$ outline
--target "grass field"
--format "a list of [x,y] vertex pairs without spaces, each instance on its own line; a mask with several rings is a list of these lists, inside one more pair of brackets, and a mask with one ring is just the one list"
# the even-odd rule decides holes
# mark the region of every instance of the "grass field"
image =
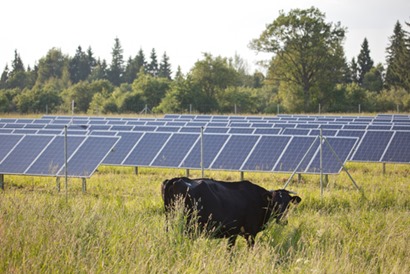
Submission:
[[[61,193],[56,191],[55,178],[15,176],[5,176],[5,190],[0,192],[0,273],[100,273],[325,273],[410,273],[410,165],[387,165],[387,174],[382,174],[382,164],[357,164],[350,163],[347,168],[364,192],[357,191],[346,174],[330,177],[321,200],[318,176],[303,176],[301,183],[293,181],[288,188],[298,193],[302,198],[301,204],[290,212],[288,226],[271,225],[257,237],[255,248],[249,249],[241,237],[232,251],[227,251],[227,241],[211,239],[201,236],[195,239],[185,237],[181,232],[181,220],[177,217],[170,223],[169,232],[165,233],[165,220],[160,191],[161,182],[167,178],[185,175],[185,170],[141,168],[139,174],[135,175],[132,168],[100,167],[98,172],[87,181],[87,193],[82,193],[80,179],[69,179],[67,200],[63,184]],[[281,188],[290,174],[246,173],[244,177],[268,189]],[[206,171],[206,176],[224,180],[239,180],[239,173]],[[200,177],[200,172],[191,170],[191,177]]]

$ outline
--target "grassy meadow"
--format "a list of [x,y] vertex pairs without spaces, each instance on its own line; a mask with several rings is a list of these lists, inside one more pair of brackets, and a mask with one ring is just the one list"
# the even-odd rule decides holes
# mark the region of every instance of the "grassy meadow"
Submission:
[[[161,182],[167,178],[185,175],[185,170],[140,168],[137,176],[132,168],[120,167],[101,167],[87,182],[87,193],[82,193],[80,179],[69,179],[67,194],[62,180],[61,192],[56,191],[55,178],[43,177],[5,176],[5,190],[0,192],[0,273],[159,273],[410,273],[410,165],[387,165],[387,172],[382,174],[382,164],[366,164],[350,163],[347,167],[364,193],[357,191],[347,175],[330,176],[321,200],[318,176],[302,176],[302,182],[293,181],[288,188],[303,198],[301,204],[290,212],[287,227],[271,223],[266,230],[258,234],[255,247],[249,250],[243,238],[238,238],[237,244],[231,251],[227,251],[227,241],[200,236],[194,239],[184,236],[181,226],[181,218],[176,215],[165,232],[165,218],[160,192]],[[268,189],[282,188],[290,174],[246,173],[244,177]],[[239,172],[216,172],[206,171],[206,176],[224,180],[239,180]],[[191,177],[200,177],[200,171],[191,171]]]

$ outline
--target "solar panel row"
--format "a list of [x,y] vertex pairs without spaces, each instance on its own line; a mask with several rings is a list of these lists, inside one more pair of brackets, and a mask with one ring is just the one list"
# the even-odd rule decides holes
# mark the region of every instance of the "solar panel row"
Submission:
[[[64,165],[65,161],[64,152],[64,136],[52,135],[38,135],[0,134],[0,174],[18,174],[29,175],[52,176],[64,176],[65,172]],[[68,176],[73,177],[81,177],[86,178],[91,176],[101,162],[107,155],[117,142],[119,137],[78,136],[69,136],[67,139],[68,161],[67,168]]]
[[[204,158],[203,166],[205,169],[250,171],[288,172],[293,172],[314,141],[319,138],[309,136],[253,135],[221,134],[203,134]],[[194,169],[201,169],[201,150],[200,133],[157,133],[149,132],[141,133],[117,132],[121,137],[113,152],[102,163],[108,165],[167,167]],[[325,155],[329,155],[323,168],[324,173],[332,174],[340,172],[342,165],[347,159],[357,141],[358,138],[332,137],[331,142],[335,145],[334,149],[342,160],[342,164],[336,157],[330,157],[329,148],[324,147]],[[319,158],[319,141],[311,150],[311,156],[306,158],[306,163],[297,171],[301,173],[320,173]]]

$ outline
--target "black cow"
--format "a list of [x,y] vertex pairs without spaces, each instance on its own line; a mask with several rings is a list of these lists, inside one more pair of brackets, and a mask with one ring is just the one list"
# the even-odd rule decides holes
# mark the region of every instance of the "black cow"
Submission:
[[180,177],[164,181],[162,185],[162,194],[166,215],[171,210],[178,197],[181,195],[188,214],[197,211],[197,220],[200,228],[208,232],[211,232],[213,237],[220,238],[228,238],[229,246],[233,246],[238,235],[242,236],[246,239],[249,246],[253,246],[257,234],[265,228],[266,224],[271,218],[275,219],[278,224],[284,216],[290,203],[297,204],[302,200],[299,196],[290,196],[291,192],[284,189],[269,191],[248,181],[232,182],[225,182],[204,178],[191,180],[185,177]]

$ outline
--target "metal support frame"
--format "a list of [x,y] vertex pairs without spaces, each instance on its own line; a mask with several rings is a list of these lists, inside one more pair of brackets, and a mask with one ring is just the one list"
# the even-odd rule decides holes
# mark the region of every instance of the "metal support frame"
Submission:
[[188,169],[186,169],[186,177],[189,177],[190,175],[190,170]]
[[0,189],[4,190],[4,174],[0,174]]
[[135,165],[134,170],[135,175],[138,175],[138,166],[136,166]]
[[310,151],[315,143],[318,137],[317,136],[310,146],[295,169],[288,180],[287,181],[283,187],[283,189],[287,189],[286,188],[289,184],[293,177],[297,172],[301,165],[304,161]]
[[60,177],[56,177],[56,186],[57,192],[60,192],[61,188],[60,185],[61,187],[60,181]]
[[87,189],[86,178],[82,178],[82,189],[83,193],[86,193]]
[[240,180],[243,181],[244,179],[244,173],[242,170],[240,173]]

